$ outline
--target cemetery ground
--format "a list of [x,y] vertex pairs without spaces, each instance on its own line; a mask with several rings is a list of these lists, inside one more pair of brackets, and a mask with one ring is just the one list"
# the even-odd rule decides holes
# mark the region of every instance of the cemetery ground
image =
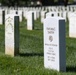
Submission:
[[19,46],[19,55],[15,57],[12,57],[5,55],[5,38],[3,37],[5,37],[4,33],[5,35],[4,31],[5,33],[4,27],[5,27],[4,25],[0,25],[0,75],[76,75],[76,39],[74,38],[69,38],[68,34],[69,28],[68,30],[68,25],[70,24],[66,23],[66,72],[58,72],[53,70],[47,69],[44,68],[44,56],[43,41],[43,25],[39,22],[39,18],[36,22],[35,20],[34,29],[35,30],[27,30],[27,24],[25,19],[24,18],[23,22],[20,23],[19,28],[20,32],[20,36],[19,39],[20,39],[19,43],[20,41]]

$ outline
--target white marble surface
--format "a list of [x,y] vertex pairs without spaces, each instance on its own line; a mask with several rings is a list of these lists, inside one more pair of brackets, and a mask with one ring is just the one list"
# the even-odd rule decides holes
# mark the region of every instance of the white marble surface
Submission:
[[65,26],[65,25],[64,21],[65,23],[64,19],[56,17],[49,17],[45,19],[44,22],[44,67],[47,68],[59,71],[65,71],[65,28],[64,30]]
[[75,24],[76,20],[76,13],[70,13],[69,20],[69,37],[76,38],[76,22]]
[[[16,28],[15,27],[15,23],[14,25],[15,21],[14,22],[15,17],[14,19],[15,15],[11,14],[10,15],[6,15],[5,18],[5,54],[13,56],[15,56],[15,51],[16,53],[15,49],[16,47],[15,46],[15,42],[18,40],[15,40],[15,36],[16,36],[18,35],[14,35],[16,34],[15,29],[18,29]],[[20,36],[18,36],[18,37],[19,37]]]
[[27,21],[27,30],[33,30],[34,22],[34,14],[31,10],[30,12],[29,10],[28,14],[27,18],[28,16]]

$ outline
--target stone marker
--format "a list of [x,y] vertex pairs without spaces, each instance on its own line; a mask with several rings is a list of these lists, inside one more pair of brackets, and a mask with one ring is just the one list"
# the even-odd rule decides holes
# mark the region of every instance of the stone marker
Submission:
[[76,22],[75,24],[76,20],[76,13],[70,13],[69,16],[69,37],[76,38]]
[[46,12],[47,11],[41,11],[41,23],[43,23],[45,18]]
[[27,25],[27,29],[29,30],[33,30],[34,28],[34,14],[31,10],[30,12],[28,12]]
[[7,55],[14,56],[18,54],[19,52],[19,16],[18,15],[8,14],[10,15],[6,15],[5,18],[5,54]]
[[38,10],[36,11],[37,15],[36,13],[37,19],[40,17],[40,11]]
[[67,12],[65,11],[63,11],[63,16],[62,16],[65,20],[66,23],[67,21]]
[[32,11],[34,12],[34,20],[37,20],[37,12],[36,11]]
[[24,9],[23,14],[25,19],[27,19],[27,17],[28,11],[25,11]]
[[44,67],[46,68],[55,70],[60,71],[66,71],[66,64],[65,51],[66,47],[65,49],[65,20],[60,17],[47,17],[44,21]]
[[19,20],[21,23],[22,21],[23,16],[22,18],[23,13],[22,15],[22,10],[18,10]]

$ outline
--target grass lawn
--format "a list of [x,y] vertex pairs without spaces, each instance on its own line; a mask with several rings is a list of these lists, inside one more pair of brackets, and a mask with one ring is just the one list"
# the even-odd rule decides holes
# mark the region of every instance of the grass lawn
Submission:
[[0,25],[0,75],[76,75],[76,39],[72,38],[69,38],[68,35],[68,23],[66,23],[66,72],[59,72],[47,69],[44,68],[44,58],[43,53],[44,55],[43,46],[43,25],[38,21],[40,20],[35,21],[34,30],[30,31],[26,29],[26,20],[22,21],[24,22],[21,22],[19,27],[20,29],[20,42],[19,40],[20,44],[19,49],[20,54],[18,56],[14,57],[12,57],[5,55],[5,45],[4,30],[4,25]]

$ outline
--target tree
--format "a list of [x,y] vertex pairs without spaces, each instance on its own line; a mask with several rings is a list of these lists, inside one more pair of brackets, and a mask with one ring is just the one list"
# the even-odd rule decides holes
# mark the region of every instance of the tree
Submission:
[[64,0],[64,5],[67,6],[68,2],[68,0]]
[[29,0],[0,0],[1,4],[5,6],[15,6],[15,5],[19,6],[26,5]]

